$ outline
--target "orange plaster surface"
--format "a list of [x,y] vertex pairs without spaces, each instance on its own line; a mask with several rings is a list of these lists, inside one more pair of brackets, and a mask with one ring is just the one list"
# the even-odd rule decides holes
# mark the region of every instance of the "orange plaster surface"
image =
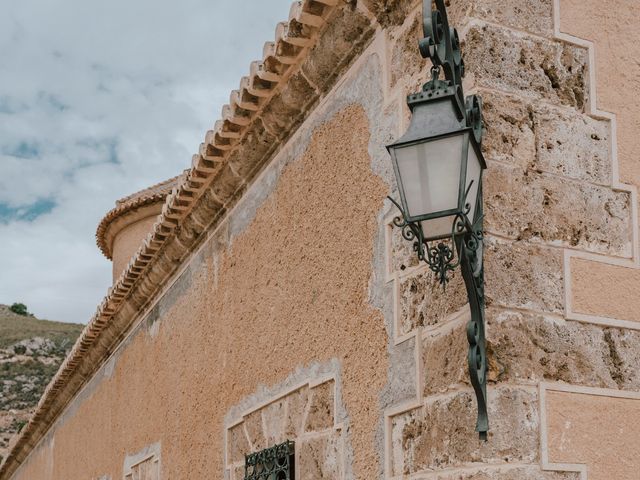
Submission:
[[154,224],[157,220],[158,214],[154,214],[136,221],[132,224],[128,225],[116,234],[112,244],[113,280],[115,282],[121,274],[146,237],[152,230]]
[[640,400],[578,393],[547,391],[548,450],[549,461],[554,463],[587,464],[587,480],[637,480],[639,476],[637,463],[640,456]]
[[[49,448],[38,447],[15,475],[14,480],[61,480],[99,478],[103,475],[122,479],[124,458],[158,441],[161,445],[162,479],[223,479],[224,419],[231,408],[264,385],[277,385],[300,367],[336,359],[340,364],[341,397],[349,417],[349,441],[354,453],[353,465],[355,478],[376,478],[380,462],[375,448],[380,418],[379,394],[388,376],[387,337],[382,314],[369,305],[368,290],[378,215],[387,189],[381,179],[372,173],[368,154],[369,124],[363,108],[353,105],[336,114],[330,121],[315,130],[305,154],[285,168],[274,191],[258,210],[252,223],[226,247],[214,237],[205,247],[186,287],[170,294],[176,300],[153,326],[145,324],[117,354],[112,370],[78,396],[53,431],[53,445]],[[358,188],[353,188],[353,178],[358,178]]]
[[607,264],[574,257],[571,260],[573,312],[608,317],[629,321],[640,322],[640,269]]
[[[620,181],[640,187],[640,90],[640,63],[638,59],[640,3],[636,0],[560,0],[560,31],[593,42],[595,48],[596,70],[597,108],[615,114],[617,119],[617,138]],[[640,291],[640,272],[627,268],[583,260],[572,260],[572,274],[571,283],[573,311],[585,314],[625,320],[638,321],[637,313],[640,302],[636,292]]]

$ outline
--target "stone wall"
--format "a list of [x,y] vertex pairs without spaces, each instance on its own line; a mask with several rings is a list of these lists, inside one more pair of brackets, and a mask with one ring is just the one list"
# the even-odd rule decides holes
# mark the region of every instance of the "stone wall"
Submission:
[[[208,229],[156,300],[138,312],[137,320],[118,347],[73,400],[12,479],[127,478],[242,478],[243,455],[287,439],[295,440],[299,479],[353,479],[357,478],[582,480],[602,479],[614,467],[619,479],[630,479],[637,468],[638,451],[620,445],[639,445],[638,431],[624,424],[638,417],[640,341],[633,310],[617,304],[606,308],[622,310],[630,318],[577,317],[571,308],[574,293],[607,305],[628,297],[628,290],[574,288],[595,262],[634,271],[637,259],[635,191],[617,180],[617,130],[611,116],[597,110],[591,46],[560,33],[559,7],[550,0],[450,0],[450,16],[461,32],[467,70],[465,89],[482,95],[487,133],[483,148],[488,162],[485,190],[487,329],[489,356],[489,442],[481,443],[475,432],[475,399],[467,376],[465,325],[469,315],[463,283],[456,273],[444,293],[390,223],[396,212],[384,196],[397,194],[385,145],[403,133],[410,120],[404,97],[426,81],[428,66],[415,47],[420,34],[420,2],[366,0],[344,3],[318,43],[328,52],[322,61],[306,62],[292,90],[322,92],[311,113],[258,175],[218,226]],[[337,60],[355,37],[368,40],[351,58]],[[213,185],[211,198],[229,185]],[[619,273],[622,283],[632,274]],[[607,409],[606,418],[593,414]]]

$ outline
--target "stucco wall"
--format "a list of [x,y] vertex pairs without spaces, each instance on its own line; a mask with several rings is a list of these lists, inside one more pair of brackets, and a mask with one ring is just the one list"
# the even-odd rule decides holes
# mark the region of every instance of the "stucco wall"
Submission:
[[133,255],[139,248],[144,238],[151,232],[153,224],[157,221],[157,217],[161,210],[161,205],[156,205],[146,208],[140,212],[134,212],[127,214],[126,223],[113,237],[111,249],[112,253],[112,269],[114,282],[118,278],[131,259]]
[[[610,117],[593,112],[593,67],[588,45],[560,36],[558,11],[551,0],[451,0],[450,15],[461,31],[467,71],[465,89],[483,95],[486,127],[485,248],[489,365],[489,442],[480,443],[475,432],[475,402],[466,372],[465,291],[457,274],[444,293],[390,222],[396,213],[384,195],[397,195],[385,145],[405,131],[409,117],[404,98],[424,82],[429,70],[415,48],[420,32],[420,3],[368,0],[344,9],[342,20],[372,34],[371,43],[245,193],[240,202],[192,255],[110,358],[72,403],[14,477],[20,479],[121,478],[137,460],[160,466],[162,478],[241,478],[242,455],[284,438],[295,438],[300,479],[374,478],[548,480],[597,478],[617,456],[616,423],[637,416],[635,391],[640,390],[640,332],[604,322],[585,322],[571,314],[571,255],[630,261],[636,250],[633,191],[614,182],[616,131]],[[585,467],[593,453],[585,440],[592,422],[609,454],[598,453],[596,468]],[[577,409],[600,409],[604,403],[611,408],[606,424],[586,415],[576,415],[569,427],[561,422]],[[623,441],[636,442],[635,432],[625,430]],[[624,480],[628,472],[626,464],[616,470]]]

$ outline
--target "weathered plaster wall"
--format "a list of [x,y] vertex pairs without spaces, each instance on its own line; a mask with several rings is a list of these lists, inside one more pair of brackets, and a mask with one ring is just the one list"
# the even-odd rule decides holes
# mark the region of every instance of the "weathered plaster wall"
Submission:
[[[635,252],[633,192],[614,184],[616,130],[608,117],[590,111],[593,93],[589,49],[559,36],[552,0],[451,0],[450,19],[461,28],[467,73],[465,88],[483,95],[487,135],[483,146],[489,167],[485,178],[487,319],[489,355],[489,443],[480,443],[475,432],[475,401],[467,378],[465,325],[468,315],[461,279],[455,275],[445,294],[433,282],[433,274],[418,264],[409,244],[389,224],[395,212],[383,196],[397,194],[384,146],[405,130],[409,117],[404,98],[423,83],[429,69],[414,47],[420,34],[420,2],[367,0],[342,15],[353,15],[352,24],[375,35],[370,45],[253,184],[239,204],[186,263],[185,268],[68,409],[14,478],[122,478],[125,459],[158,444],[162,478],[237,478],[242,455],[286,435],[296,437],[301,478],[361,478],[574,480],[589,473],[582,466],[589,419],[575,418],[576,431],[560,423],[573,404],[601,408],[602,396],[613,399],[640,388],[640,331],[578,321],[567,315],[572,277],[567,265],[567,252],[626,260]],[[610,426],[636,413],[626,402],[611,401]],[[601,426],[604,447],[610,447],[616,430]],[[305,73],[318,81],[325,64],[313,64]],[[601,469],[616,454],[598,456]],[[338,30],[330,39],[339,43],[344,36]],[[331,42],[322,44],[330,56]]]
[[[251,201],[214,234],[165,297],[65,414],[53,432],[56,448],[38,450],[14,478],[39,478],[41,461],[52,465],[52,474],[42,478],[75,478],[108,474],[121,479],[124,457],[155,442],[161,442],[163,478],[222,478],[224,463],[224,419],[231,407],[263,385],[281,383],[299,367],[319,362],[338,361],[337,381],[342,382],[341,395],[348,415],[350,449],[355,460],[349,469],[364,477],[374,475],[378,467],[373,441],[379,416],[378,395],[384,384],[387,367],[386,335],[382,315],[368,303],[372,258],[380,210],[387,188],[373,172],[369,152],[370,125],[363,108],[343,98],[326,114],[327,122],[308,132],[276,164],[262,187],[271,195],[252,206]],[[305,447],[312,452],[323,447],[316,442]],[[360,189],[352,188],[353,178],[358,179]],[[371,66],[366,80],[373,80]],[[316,478],[311,472],[302,478]]]

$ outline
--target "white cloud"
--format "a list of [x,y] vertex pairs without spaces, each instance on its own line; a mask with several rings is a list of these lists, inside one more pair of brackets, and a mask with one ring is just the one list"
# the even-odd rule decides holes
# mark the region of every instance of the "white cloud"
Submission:
[[290,0],[184,0],[180,2],[68,0],[61,2],[42,0],[21,0],[0,6],[0,200],[0,303],[23,302],[40,317],[66,321],[87,322],[110,284],[111,263],[102,257],[95,244],[94,235],[98,222],[118,198],[179,173],[190,165],[190,158],[219,114],[231,90],[237,87],[240,77],[248,72],[250,61],[261,57],[263,42],[273,39],[276,23],[287,18]]

